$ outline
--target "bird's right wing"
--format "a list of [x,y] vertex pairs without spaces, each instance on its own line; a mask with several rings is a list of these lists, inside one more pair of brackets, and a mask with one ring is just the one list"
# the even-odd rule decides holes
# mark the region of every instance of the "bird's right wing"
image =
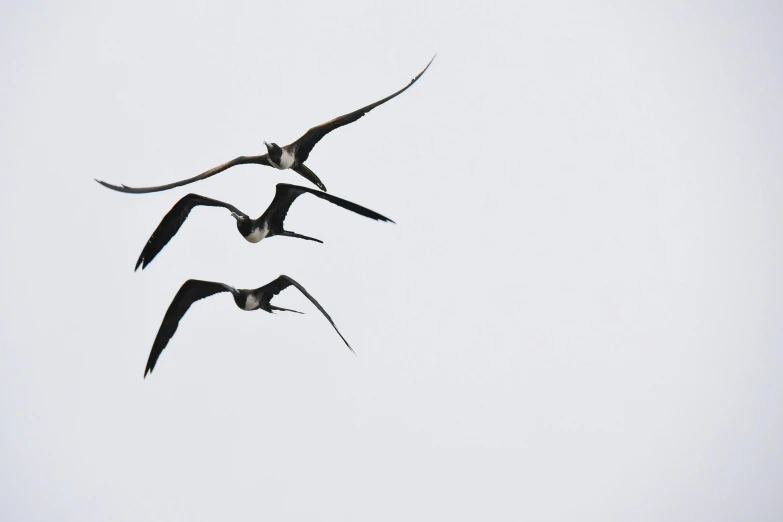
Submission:
[[329,315],[325,310],[306,290],[303,286],[291,278],[285,275],[282,275],[273,281],[255,290],[254,293],[260,294],[267,293],[275,296],[290,286],[294,286],[318,308],[319,310],[330,323],[349,349],[355,353],[347,341],[342,335]]
[[399,95],[412,86],[426,71],[431,64],[435,57],[433,56],[427,66],[404,87],[396,92],[380,100],[352,112],[343,115],[309,129],[306,133],[290,145],[300,163],[305,162],[313,148],[320,140],[330,132],[336,129],[356,121],[376,107],[383,104]]
[[319,191],[305,187],[283,183],[279,183],[276,187],[276,193],[274,198],[267,211],[270,222],[276,226],[282,228],[284,221],[291,206],[298,196],[305,193],[309,193],[336,205],[368,218],[381,221],[390,222],[394,221],[378,213],[359,205],[341,198]]
[[143,270],[173,237],[187,218],[191,210],[197,206],[205,206],[222,207],[240,215],[245,215],[235,207],[229,204],[213,199],[194,194],[188,194],[179,200],[174,206],[164,217],[147,242],[137,261],[135,271],[141,266]]
[[244,164],[257,164],[269,166],[268,157],[268,153],[260,156],[241,156],[191,178],[180,181],[158,186],[136,188],[123,185],[115,185],[96,179],[97,182],[107,188],[117,191],[127,193],[148,193],[168,190],[174,188],[195,182],[210,177],[234,166]]
[[184,283],[169,306],[154,342],[144,373],[144,377],[153,370],[160,355],[176,331],[179,322],[193,303],[199,300],[221,292],[230,292],[234,290],[229,286],[221,283],[191,279]]

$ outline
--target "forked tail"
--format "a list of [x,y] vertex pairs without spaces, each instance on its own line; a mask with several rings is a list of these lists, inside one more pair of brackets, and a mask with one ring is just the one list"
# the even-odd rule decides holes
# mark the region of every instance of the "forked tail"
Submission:
[[315,185],[324,192],[328,191],[325,186],[317,176],[314,172],[313,172],[307,167],[303,163],[292,169],[299,174]]
[[307,236],[288,231],[283,231],[282,233],[277,235],[279,235],[289,237],[293,237],[307,240],[314,241],[320,243],[324,243],[321,240]]
[[272,311],[285,311],[292,312],[300,314],[304,314],[305,313],[301,312],[295,310],[274,306],[276,305],[269,305]]

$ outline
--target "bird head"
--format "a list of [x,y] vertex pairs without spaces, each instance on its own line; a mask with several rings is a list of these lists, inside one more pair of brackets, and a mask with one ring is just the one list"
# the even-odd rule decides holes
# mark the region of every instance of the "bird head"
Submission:
[[247,297],[246,295],[246,291],[238,290],[231,293],[236,304],[240,309],[244,309]]
[[268,151],[270,157],[275,163],[279,163],[280,159],[282,156],[282,148],[275,143],[270,143],[263,141]]
[[240,233],[244,236],[250,233],[252,226],[251,220],[246,216],[233,212],[231,214],[235,219],[237,223],[237,227]]

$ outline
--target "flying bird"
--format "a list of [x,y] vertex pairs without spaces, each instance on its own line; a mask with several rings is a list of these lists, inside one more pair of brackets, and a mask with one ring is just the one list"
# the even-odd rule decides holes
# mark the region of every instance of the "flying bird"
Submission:
[[282,275],[271,282],[257,289],[237,289],[222,283],[191,279],[185,282],[175,296],[168,309],[154,341],[144,373],[144,377],[153,370],[160,355],[176,331],[180,321],[192,304],[199,300],[219,293],[228,292],[232,294],[234,301],[239,308],[246,311],[263,310],[269,313],[276,311],[286,311],[302,313],[270,304],[271,299],[290,286],[296,287],[303,295],[309,299],[326,318],[351,351],[355,353],[338,329],[329,315],[313,297],[301,285],[287,275]]
[[222,207],[228,209],[235,219],[238,231],[248,242],[256,243],[265,238],[277,235],[304,239],[323,243],[320,240],[292,232],[284,229],[284,221],[293,202],[302,194],[309,193],[355,213],[376,220],[394,223],[392,220],[378,213],[351,202],[326,193],[304,187],[281,183],[276,186],[276,193],[270,205],[258,219],[252,219],[231,204],[194,194],[189,194],[180,199],[164,217],[146,244],[137,261],[135,271],[141,266],[143,270],[173,237],[184,223],[192,209],[198,206]]
[[400,90],[383,99],[352,112],[338,117],[312,128],[294,142],[281,147],[275,143],[264,142],[269,153],[257,156],[241,156],[191,178],[159,186],[134,188],[123,185],[115,185],[96,179],[98,183],[110,189],[127,193],[146,193],[162,191],[188,184],[210,177],[234,166],[244,164],[258,164],[273,167],[280,170],[291,169],[317,186],[323,191],[327,190],[325,186],[313,171],[304,164],[315,145],[331,131],[354,122],[361,118],[374,108],[396,97],[412,86],[426,71],[434,59],[434,56],[426,67],[406,86]]

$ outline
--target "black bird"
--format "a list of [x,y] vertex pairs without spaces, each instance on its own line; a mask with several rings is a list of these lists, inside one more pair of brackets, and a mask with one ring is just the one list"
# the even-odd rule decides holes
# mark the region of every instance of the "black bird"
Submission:
[[246,311],[261,310],[271,313],[276,310],[300,313],[296,311],[275,306],[270,303],[271,299],[288,287],[293,285],[318,308],[352,352],[353,350],[337,328],[330,316],[312,296],[298,283],[286,275],[282,275],[271,282],[257,289],[237,289],[222,283],[190,279],[184,283],[169,306],[154,342],[144,373],[145,378],[148,373],[152,372],[159,357],[176,331],[180,321],[193,303],[197,301],[218,293],[227,292],[231,293],[236,304],[239,308]]
[[282,170],[290,168],[326,192],[326,188],[319,178],[304,164],[313,148],[323,137],[333,130],[354,122],[376,107],[394,98],[409,88],[423,75],[434,59],[434,56],[425,69],[412,79],[410,83],[402,89],[383,99],[352,112],[338,117],[310,129],[296,141],[288,145],[281,147],[275,143],[264,143],[269,153],[258,156],[241,156],[196,176],[188,179],[159,186],[134,188],[123,185],[115,185],[96,179],[101,185],[114,190],[127,193],[146,193],[162,191],[188,184],[210,177],[234,166],[251,163],[269,166]]
[[235,207],[227,203],[195,194],[189,194],[180,199],[162,220],[149,239],[137,261],[135,271],[141,266],[143,270],[173,237],[184,223],[192,209],[197,206],[225,207],[236,220],[237,228],[244,238],[251,243],[256,243],[267,237],[278,235],[304,239],[323,243],[320,240],[285,230],[283,224],[290,207],[299,196],[307,192],[353,212],[372,219],[394,223],[391,219],[359,205],[323,192],[299,186],[281,183],[276,186],[275,197],[265,212],[257,219],[252,219]]

